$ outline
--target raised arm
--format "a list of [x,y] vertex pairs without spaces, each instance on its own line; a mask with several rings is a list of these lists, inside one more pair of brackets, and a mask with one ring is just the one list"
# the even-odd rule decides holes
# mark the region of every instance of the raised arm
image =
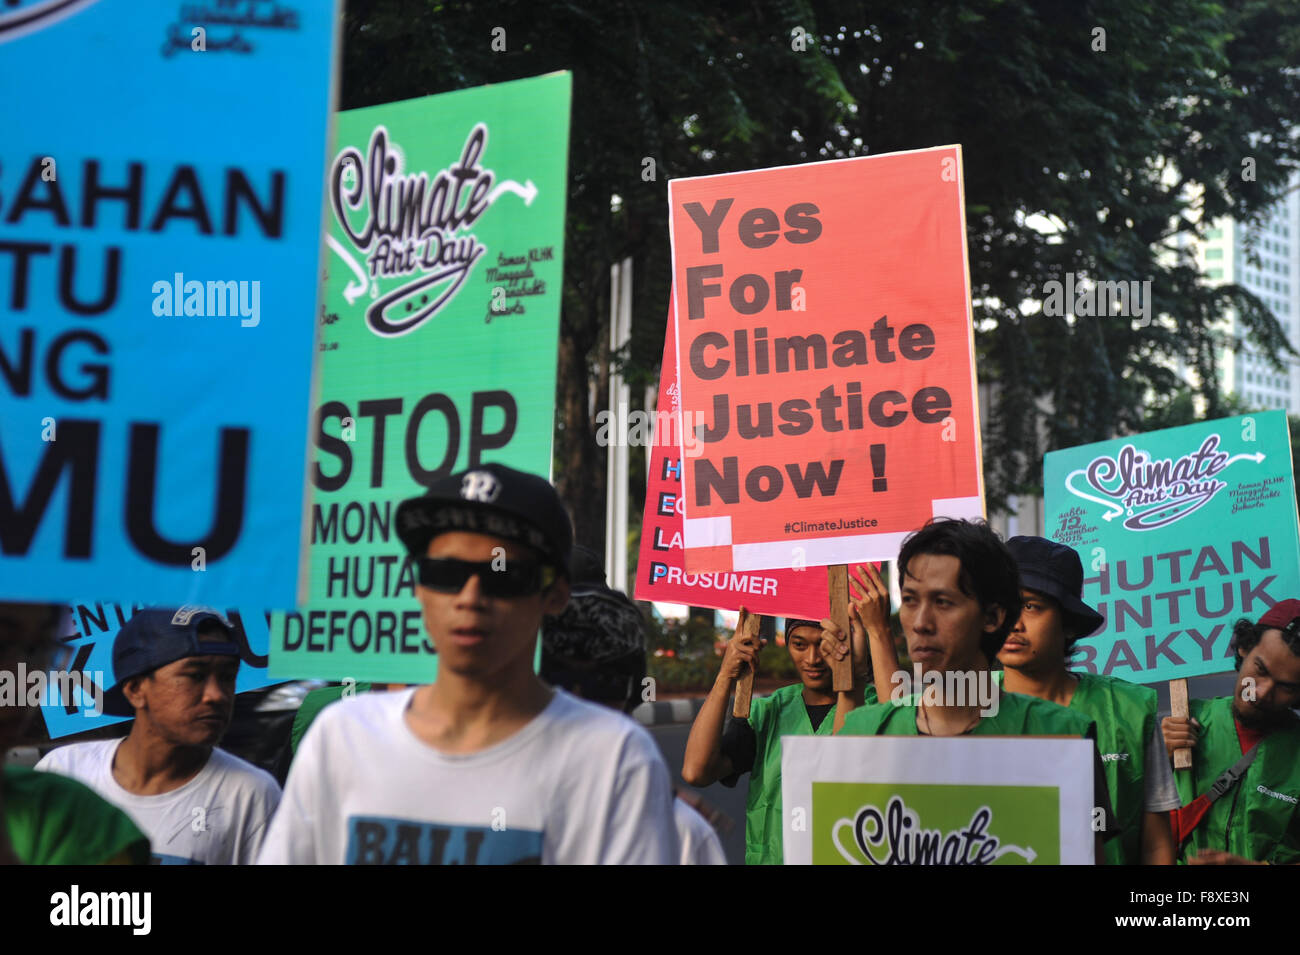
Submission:
[[889,624],[890,606],[889,591],[872,564],[855,566],[854,574],[850,575],[851,611],[861,622],[866,632],[873,678],[878,700],[883,702],[891,699],[894,675],[900,668],[892,631]]
[[737,681],[747,665],[756,671],[761,642],[758,638],[745,636],[748,613],[742,606],[734,636],[728,641],[721,666],[715,682],[694,721],[687,742],[682,769],[682,779],[690,785],[698,787],[707,786],[735,772],[731,762],[722,752],[721,745],[728,702]]
[[823,629],[822,654],[842,660],[846,653],[853,652],[854,690],[838,694],[833,732],[839,732],[849,712],[863,704],[865,687],[874,672],[878,699],[883,701],[890,698],[890,679],[899,665],[889,625],[889,594],[874,567],[858,565],[849,576],[850,590],[849,618],[852,632],[851,643],[830,618],[821,622]]

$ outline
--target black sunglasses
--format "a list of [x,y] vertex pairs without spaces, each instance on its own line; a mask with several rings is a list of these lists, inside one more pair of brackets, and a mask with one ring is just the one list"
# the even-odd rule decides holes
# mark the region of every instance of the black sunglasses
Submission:
[[417,560],[419,583],[426,588],[442,593],[452,594],[459,593],[471,577],[477,576],[484,595],[491,597],[518,597],[532,595],[551,586],[557,577],[554,566],[526,560],[509,560],[500,568],[494,568],[494,561],[471,562],[452,558],[422,558]]

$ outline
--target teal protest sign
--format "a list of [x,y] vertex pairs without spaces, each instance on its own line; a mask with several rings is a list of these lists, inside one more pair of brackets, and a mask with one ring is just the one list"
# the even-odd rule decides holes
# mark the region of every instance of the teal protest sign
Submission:
[[433,678],[437,662],[416,601],[414,576],[392,523],[397,504],[446,474],[492,461],[549,477],[554,417],[571,77],[558,74],[348,111],[337,115],[337,144],[327,180],[329,265],[322,330],[320,391],[309,470],[313,493],[310,516],[310,595],[305,608],[272,617],[271,672],[275,677],[417,682]]
[[1044,463],[1047,535],[1078,550],[1085,569],[1084,599],[1106,619],[1098,633],[1080,644],[1074,668],[1145,683],[1223,672],[1233,668],[1229,645],[1234,621],[1243,616],[1255,620],[1279,600],[1300,596],[1300,542],[1287,417],[1283,411],[1270,411],[1142,434],[1050,453]]

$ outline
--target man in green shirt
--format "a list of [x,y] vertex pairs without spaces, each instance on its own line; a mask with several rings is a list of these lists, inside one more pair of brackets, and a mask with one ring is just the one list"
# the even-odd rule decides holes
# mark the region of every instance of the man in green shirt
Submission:
[[[936,519],[911,535],[903,543],[898,560],[901,595],[900,619],[911,658],[927,687],[917,697],[857,706],[849,693],[839,693],[836,734],[938,736],[981,735],[1073,736],[1095,738],[1096,728],[1093,719],[1044,700],[1000,691],[989,668],[1021,611],[1020,582],[1015,560],[996,534],[982,521]],[[841,659],[851,651],[855,661],[867,655],[867,619],[877,615],[864,607],[853,614],[851,642],[830,620],[823,621],[829,652]],[[1095,769],[1095,805],[1111,817],[1099,759]],[[867,603],[880,603],[887,598],[877,578],[869,574]],[[873,657],[884,637],[873,634],[870,642]],[[1103,862],[1104,850],[1099,832],[1097,839],[1097,860]],[[930,691],[941,684],[944,692]]]
[[291,757],[295,754],[301,741],[307,730],[318,715],[329,704],[375,690],[383,691],[390,687],[386,684],[377,684],[361,681],[352,681],[339,684],[332,684],[312,690],[303,699],[296,713],[291,726],[289,744]]
[[[0,776],[0,864],[54,865],[147,864],[150,856],[149,841],[125,814],[77,781],[6,764]],[[66,620],[66,608],[43,604],[0,603],[0,671],[16,673],[21,662],[28,673],[48,669],[57,638]],[[25,687],[18,690],[25,695],[11,706],[0,706],[0,764],[7,750],[35,739],[28,731],[40,708],[26,705]]]
[[[836,704],[831,670],[821,651],[822,626],[814,620],[788,619],[785,644],[801,680],[766,697],[753,699],[749,720],[733,720],[726,733],[722,732],[730,698],[746,666],[756,670],[761,641],[744,635],[748,612],[741,608],[735,636],[729,641],[716,681],[694,722],[688,739],[681,777],[691,786],[704,787],[718,781],[733,787],[743,773],[750,772],[746,816],[746,864],[782,864],[781,735],[831,735]],[[869,672],[864,661],[862,672],[854,676],[859,692],[869,681]]]
[[[1293,710],[1300,705],[1300,600],[1289,599],[1279,602],[1254,624],[1244,619],[1237,621],[1233,636],[1238,677],[1232,697],[1190,701],[1190,718],[1166,718],[1161,725],[1169,752],[1185,747],[1193,748],[1193,767],[1174,773],[1184,806],[1173,815],[1174,835],[1180,847],[1179,861],[1194,864],[1300,864],[1300,719]],[[1217,783],[1220,795],[1210,800]]]
[[1006,543],[1016,561],[1021,580],[1022,612],[997,656],[1004,667],[1003,682],[1008,691],[1044,699],[1090,717],[1097,723],[1099,745],[1115,819],[1107,822],[1120,834],[1106,843],[1107,864],[1174,864],[1174,848],[1168,813],[1181,805],[1156,726],[1157,694],[1153,689],[1102,675],[1069,671],[1067,662],[1077,641],[1100,628],[1105,618],[1082,601],[1083,568],[1077,553],[1071,547],[1039,537],[1017,536]]

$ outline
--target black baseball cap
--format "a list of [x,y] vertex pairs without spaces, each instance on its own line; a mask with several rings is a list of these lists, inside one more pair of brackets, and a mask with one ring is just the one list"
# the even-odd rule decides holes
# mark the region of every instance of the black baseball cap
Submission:
[[[114,641],[113,650],[113,668],[115,683],[104,695],[103,713],[114,716],[134,716],[134,710],[123,694],[122,687],[126,681],[186,657],[215,655],[239,657],[241,650],[231,625],[220,613],[207,607],[183,606],[175,609],[150,608],[139,611],[122,627]],[[222,633],[222,639],[199,639],[199,629],[207,622],[215,622]]]
[[1083,569],[1078,553],[1069,546],[1040,537],[1017,536],[1009,539],[1005,544],[1016,562],[1019,571],[1021,586],[1050,596],[1060,604],[1063,611],[1077,623],[1080,637],[1085,637],[1096,631],[1104,622],[1104,616],[1082,601]]
[[499,464],[491,463],[436,479],[422,496],[405,500],[398,507],[396,517],[397,534],[412,558],[424,558],[430,541],[441,532],[462,531],[493,536],[531,547],[568,578],[573,547],[573,530],[569,515],[556,490],[546,479]]

